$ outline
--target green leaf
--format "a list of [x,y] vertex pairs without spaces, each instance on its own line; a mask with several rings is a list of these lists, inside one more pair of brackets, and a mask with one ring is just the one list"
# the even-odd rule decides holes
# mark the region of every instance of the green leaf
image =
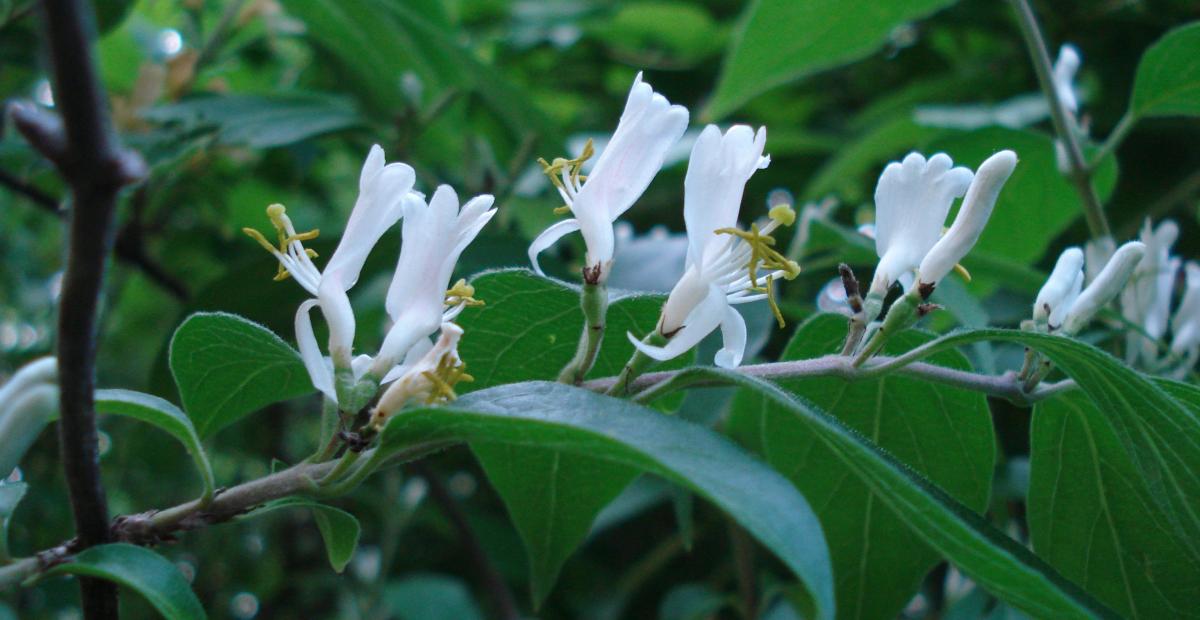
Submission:
[[329,562],[336,572],[341,573],[352,558],[357,547],[360,535],[360,525],[356,517],[341,509],[304,498],[285,498],[270,502],[248,514],[246,517],[255,517],[281,509],[298,507],[309,509],[325,544]]
[[187,318],[176,331],[171,342],[169,356],[170,364],[184,408],[202,437],[210,436],[220,429],[269,404],[313,393],[314,389],[299,354],[275,334],[261,326],[239,316],[223,313],[196,313]]
[[1147,50],[1140,61],[1135,78],[1130,105],[1130,114],[1134,119],[1161,116],[1200,116],[1200,22],[1194,22],[1169,32]]
[[735,110],[758,94],[809,75],[864,58],[883,45],[894,28],[906,22],[922,18],[950,4],[954,0],[908,0],[904,2],[879,2],[872,0],[756,0],[749,7],[727,56],[712,100],[704,115],[712,119],[719,119]]
[[973,510],[963,505],[896,458],[838,420],[783,390],[773,383],[734,371],[697,367],[680,372],[680,380],[714,380],[752,390],[769,400],[770,405],[785,411],[804,424],[841,463],[849,479],[857,479],[876,491],[883,507],[888,508],[932,547],[995,596],[1039,618],[1079,618],[1116,617],[1114,613],[1058,573],[1043,561],[996,529]]
[[0,563],[9,559],[7,541],[8,524],[19,503],[28,489],[28,484],[21,482],[0,482]]
[[461,580],[450,576],[434,574],[414,574],[389,584],[383,589],[382,606],[388,611],[388,617],[398,620],[482,620],[484,617],[473,599],[470,591]]
[[69,574],[104,579],[129,588],[139,593],[165,618],[172,620],[206,619],[206,613],[186,580],[177,567],[160,555],[148,549],[124,543],[114,543],[89,548],[74,556],[72,561],[58,565],[47,571],[46,576]]
[[1194,607],[1200,580],[1200,565],[1168,532],[1171,526],[1149,496],[1127,451],[1101,411],[1082,393],[1074,392],[1037,404],[1032,417],[1031,440],[1031,474],[1027,505],[1027,518],[1034,550],[1064,574],[1128,618],[1186,617]]
[[199,472],[204,488],[204,498],[211,498],[215,490],[215,479],[208,458],[191,420],[175,405],[159,397],[130,390],[118,389],[97,390],[95,397],[95,405],[97,412],[101,413],[126,416],[155,426],[176,438],[185,448],[191,456]]
[[812,508],[788,481],[710,429],[625,401],[556,383],[530,382],[495,387],[465,395],[450,406],[408,410],[392,418],[382,431],[378,459],[411,445],[442,441],[500,444],[521,448],[542,448],[553,445],[558,451],[656,474],[685,487],[718,506],[774,554],[805,584],[817,602],[818,618],[834,617],[833,585],[824,538]]
[[157,106],[144,112],[143,116],[150,120],[163,123],[181,123],[184,129],[213,126],[221,143],[248,146],[254,148],[269,148],[289,145],[320,135],[361,125],[365,123],[350,99],[310,93],[296,93],[283,95],[239,95],[205,96],[174,104]]
[[[729,424],[730,434],[759,454],[775,469],[784,473],[817,508],[831,551],[839,613],[848,618],[895,618],[918,589],[925,574],[941,559],[937,551],[920,539],[888,503],[885,490],[874,488],[869,480],[854,477],[838,458],[838,452],[787,407],[774,404],[770,396],[744,390],[736,398]],[[991,416],[983,394],[891,374],[876,380],[851,382],[833,377],[780,381],[780,387],[822,409],[978,513],[987,507],[995,458]],[[846,318],[827,314],[812,318],[798,329],[780,360],[811,359],[839,352],[846,334]],[[898,334],[889,344],[888,353],[894,355],[933,339],[915,330]],[[947,367],[970,370],[964,356],[951,350],[930,361]]]
[[[636,469],[546,447],[515,447],[483,443],[471,446],[493,486],[501,496],[529,554],[533,599],[539,603],[551,589],[563,564],[587,536],[597,515],[638,475]],[[472,281],[476,294],[487,305],[466,310],[459,319],[466,333],[458,351],[476,381],[465,386],[468,391],[527,380],[552,380],[573,356],[583,321],[577,288],[521,270],[505,270],[481,275]],[[634,350],[625,335],[627,331],[640,337],[655,328],[663,296],[614,294],[609,308],[605,340],[590,377],[617,375]],[[686,355],[664,366],[675,369],[687,363]]]

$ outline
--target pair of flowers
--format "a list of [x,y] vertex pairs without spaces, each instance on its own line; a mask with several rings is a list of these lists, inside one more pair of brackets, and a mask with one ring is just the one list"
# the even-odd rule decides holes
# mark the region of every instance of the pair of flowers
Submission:
[[[451,322],[465,306],[475,303],[471,289],[464,281],[447,290],[458,257],[495,213],[492,195],[480,195],[461,206],[455,190],[442,184],[429,201],[414,189],[415,171],[404,163],[385,164],[384,151],[373,145],[361,171],[358,196],[342,238],[323,271],[311,261],[316,254],[302,243],[316,237],[317,231],[298,233],[282,205],[273,205],[266,210],[278,234],[278,247],[254,229],[243,229],[280,261],[278,279],[291,277],[314,298],[300,304],[294,321],[300,352],[314,385],[343,411],[354,412],[366,404],[382,384],[390,384],[377,405],[377,415],[385,416],[413,398],[433,398],[445,392],[454,380],[464,378],[456,347],[463,330]],[[386,295],[386,308],[392,323],[376,356],[352,355],[357,322],[347,293],[359,279],[365,260],[385,232],[402,219],[402,242],[396,269]],[[319,308],[329,328],[328,357],[323,356],[314,334],[310,313],[314,307]],[[440,329],[441,336],[435,345],[429,337]]]

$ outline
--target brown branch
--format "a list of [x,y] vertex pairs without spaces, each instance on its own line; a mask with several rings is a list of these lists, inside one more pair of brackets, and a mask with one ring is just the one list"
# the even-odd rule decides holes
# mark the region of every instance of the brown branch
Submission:
[[[81,0],[42,0],[41,9],[51,62],[54,90],[61,119],[27,105],[12,106],[13,121],[33,147],[55,163],[71,190],[67,261],[59,307],[57,352],[60,388],[59,444],[79,544],[82,549],[110,541],[107,499],[99,471],[97,432],[93,397],[98,305],[106,267],[106,260],[113,241],[113,219],[118,191],[125,185],[144,176],[145,165],[137,154],[122,149],[113,136],[104,91],[96,73],[88,18],[91,7]],[[116,585],[95,578],[79,579],[85,619],[106,619],[118,617]]]

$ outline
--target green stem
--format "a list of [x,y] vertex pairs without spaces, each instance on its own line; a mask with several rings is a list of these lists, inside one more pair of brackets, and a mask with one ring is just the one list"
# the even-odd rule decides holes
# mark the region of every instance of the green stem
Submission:
[[581,296],[581,306],[585,321],[575,356],[561,371],[558,378],[559,382],[578,386],[594,364],[604,335],[608,296],[605,284],[601,283],[592,284],[584,283]]
[[1096,151],[1093,155],[1088,165],[1089,171],[1095,171],[1106,157],[1113,153],[1120,145],[1136,123],[1136,118],[1132,115],[1130,111],[1126,111],[1105,141]]
[[892,304],[878,329],[855,358],[852,365],[858,367],[882,350],[888,340],[893,336],[914,324],[920,316],[918,309],[923,301],[918,290],[919,287],[913,286],[909,293],[900,298]]
[[1080,196],[1089,230],[1093,238],[1111,237],[1111,231],[1099,199],[1092,185],[1090,170],[1084,158],[1078,138],[1077,123],[1072,112],[1064,106],[1053,83],[1052,74],[1052,64],[1036,16],[1027,0],[1010,0],[1017,16],[1017,22],[1027,47],[1041,89],[1047,98],[1055,131],[1065,150],[1069,167],[1068,175]]
[[343,474],[350,470],[362,453],[352,450],[347,450],[331,471],[323,477],[316,483],[323,488],[333,486]]
[[[636,348],[618,376],[616,382],[604,393],[614,396],[628,396],[631,382],[648,369],[656,361]],[[669,340],[656,329],[642,339],[642,343],[652,346],[661,347]]]

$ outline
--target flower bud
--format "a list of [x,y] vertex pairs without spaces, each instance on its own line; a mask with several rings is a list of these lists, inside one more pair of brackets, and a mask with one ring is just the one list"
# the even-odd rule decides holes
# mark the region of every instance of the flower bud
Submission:
[[1083,251],[1076,247],[1070,247],[1061,254],[1052,272],[1036,298],[1033,309],[1033,317],[1036,323],[1041,324],[1048,323],[1051,329],[1057,329],[1081,292],[1084,279],[1083,271],[1084,257]]
[[1016,154],[1010,150],[1004,150],[990,157],[979,166],[963,200],[962,206],[950,229],[943,235],[924,257],[918,269],[920,283],[937,284],[974,246],[986,225],[1001,189],[1014,170],[1017,160]]
[[1099,310],[1112,301],[1123,289],[1137,265],[1145,254],[1145,244],[1133,240],[1119,247],[1109,261],[1091,284],[1084,289],[1072,306],[1063,322],[1063,331],[1068,334],[1075,334],[1087,324]]

